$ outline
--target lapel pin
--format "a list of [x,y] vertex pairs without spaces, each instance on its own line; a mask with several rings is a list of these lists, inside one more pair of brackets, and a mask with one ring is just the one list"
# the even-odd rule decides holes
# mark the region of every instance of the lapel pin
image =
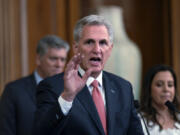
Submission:
[[57,113],[56,115],[56,119],[58,120],[59,119],[59,115]]
[[115,93],[115,90],[111,89],[111,92],[114,93]]

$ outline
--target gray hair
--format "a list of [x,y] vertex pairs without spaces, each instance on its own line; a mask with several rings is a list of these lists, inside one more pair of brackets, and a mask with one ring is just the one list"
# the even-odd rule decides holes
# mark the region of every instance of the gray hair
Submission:
[[67,42],[63,40],[59,37],[55,35],[46,35],[46,36],[40,39],[37,45],[36,52],[38,54],[41,56],[42,56],[47,53],[47,52],[49,48],[64,49],[68,52],[70,48],[68,43]]
[[74,31],[73,35],[74,33],[74,38],[75,42],[79,42],[80,39],[82,35],[82,31],[84,26],[87,25],[104,25],[107,29],[109,35],[110,41],[112,44],[113,42],[113,30],[112,26],[108,20],[105,20],[105,18],[101,16],[97,15],[90,15],[88,16],[87,16],[78,21],[76,25],[75,26]]

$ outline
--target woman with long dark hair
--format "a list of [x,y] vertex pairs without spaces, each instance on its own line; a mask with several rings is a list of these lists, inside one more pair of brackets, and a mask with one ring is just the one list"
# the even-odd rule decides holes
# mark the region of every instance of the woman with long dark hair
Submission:
[[[173,103],[175,108],[179,108],[180,105],[178,92],[177,89],[177,82],[176,75],[174,71],[170,66],[166,65],[156,65],[149,70],[145,76],[142,89],[141,91],[140,100],[140,110],[145,120],[150,135],[180,135],[180,120],[177,112],[169,110],[167,106],[166,107],[165,102],[169,101]],[[145,134],[148,133],[146,132],[144,123],[142,122]]]

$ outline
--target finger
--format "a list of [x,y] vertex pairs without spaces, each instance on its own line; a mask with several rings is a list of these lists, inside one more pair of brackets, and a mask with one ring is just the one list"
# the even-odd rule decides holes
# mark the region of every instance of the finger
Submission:
[[73,60],[76,64],[80,64],[82,60],[82,56],[79,52]]
[[80,53],[78,53],[78,54],[73,56],[67,65],[67,66],[65,70],[65,78],[69,78],[72,74],[76,72],[77,73],[79,65],[80,62],[81,64],[81,58],[82,60]]
[[65,70],[68,71],[74,69],[75,69],[76,65],[76,61],[78,61],[75,59],[78,59],[78,55],[74,55],[70,60],[67,65]]
[[91,69],[92,68],[88,69],[82,77],[82,80],[86,82],[87,80],[90,76],[93,70]]
[[84,55],[80,54],[77,56],[75,67],[75,69],[77,69],[78,71],[79,66],[82,62],[82,60],[84,57]]

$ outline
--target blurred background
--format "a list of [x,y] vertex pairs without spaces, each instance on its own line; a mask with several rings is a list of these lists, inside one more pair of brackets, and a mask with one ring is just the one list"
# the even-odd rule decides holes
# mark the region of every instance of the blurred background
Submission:
[[[136,89],[140,89],[142,79],[147,70],[152,66],[156,64],[167,64],[172,66],[175,70],[177,74],[179,85],[180,83],[180,52],[180,37],[177,35],[180,35],[180,8],[177,7],[180,5],[180,0],[0,0],[0,96],[3,91],[4,85],[8,82],[29,74],[35,69],[35,50],[37,42],[40,38],[48,34],[55,34],[61,37],[72,45],[73,38],[72,35],[73,28],[77,20],[84,16],[91,14],[102,14],[107,16],[112,22],[118,22],[121,14],[113,14],[118,12],[111,9],[112,13],[107,15],[110,11],[105,9],[114,6],[123,10],[122,15],[124,25],[115,27],[115,31],[122,31],[116,34],[124,33],[125,35],[137,49],[139,53],[137,59],[128,63],[133,69],[134,63],[139,63],[138,72],[139,87]],[[68,59],[73,55],[72,50],[70,50]],[[119,63],[118,58],[114,63]],[[115,44],[121,44],[121,39],[120,41]],[[125,54],[131,54],[129,51]],[[128,56],[123,58],[127,60]],[[119,66],[123,65],[123,62]],[[129,71],[127,74],[131,74]]]

